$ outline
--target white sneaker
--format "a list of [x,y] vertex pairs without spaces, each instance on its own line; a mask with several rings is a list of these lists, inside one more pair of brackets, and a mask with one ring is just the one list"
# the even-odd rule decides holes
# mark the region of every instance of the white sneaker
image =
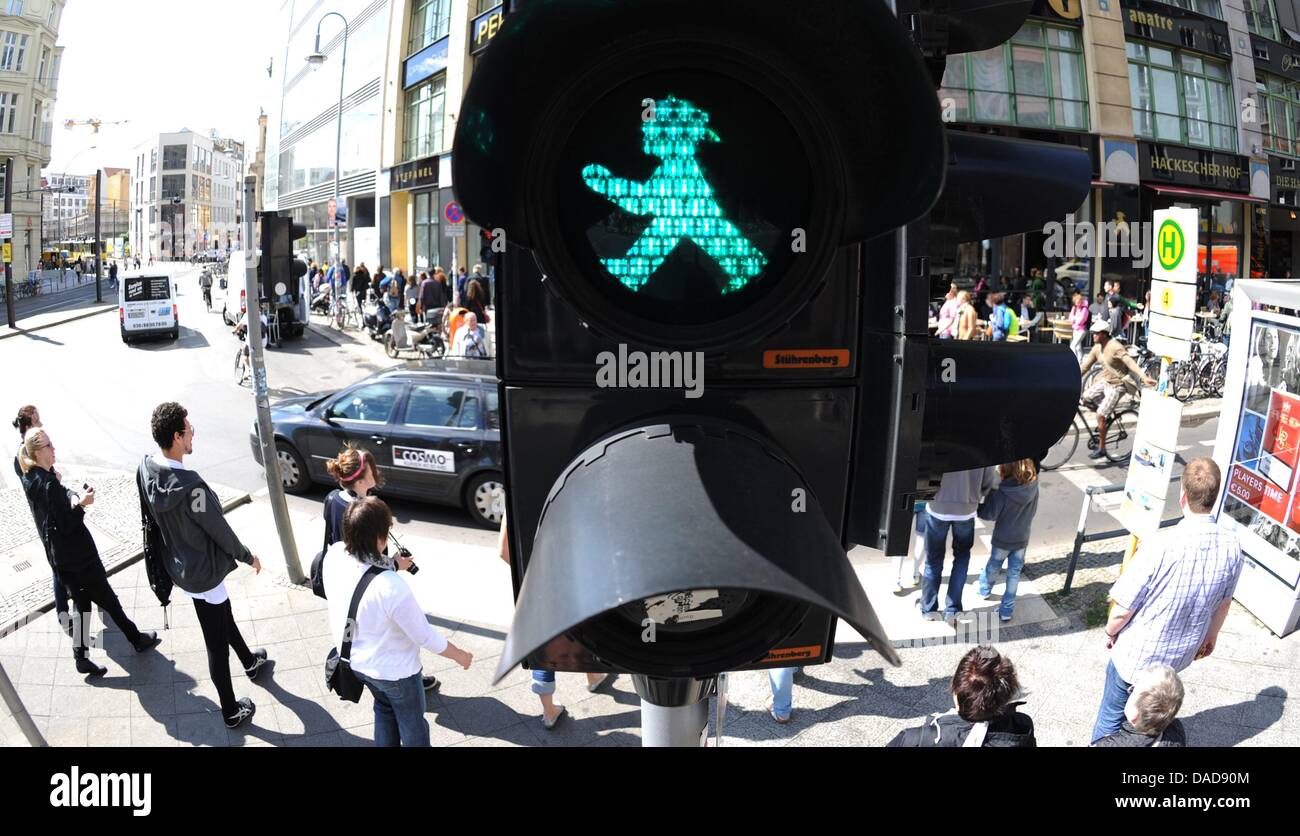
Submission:
[[983,600],[987,601],[998,600],[1001,596],[991,591],[990,592],[981,596]]
[[895,594],[902,594],[906,592],[906,588],[901,580],[896,580],[894,590]]
[[939,621],[944,620],[944,615],[942,611],[937,610],[932,612],[924,613],[923,614],[924,619],[928,621]]

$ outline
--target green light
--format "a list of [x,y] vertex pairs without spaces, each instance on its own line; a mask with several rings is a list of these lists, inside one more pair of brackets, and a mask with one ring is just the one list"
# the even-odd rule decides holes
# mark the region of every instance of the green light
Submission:
[[728,279],[724,294],[744,289],[768,265],[768,259],[725,216],[695,156],[697,146],[704,141],[721,142],[717,134],[707,127],[709,114],[686,101],[671,95],[655,104],[652,119],[643,122],[644,152],[663,161],[647,182],[642,183],[614,177],[607,168],[595,164],[584,167],[582,174],[587,186],[633,215],[654,217],[653,222],[622,258],[600,259],[607,270],[631,291],[639,291],[682,240],[690,239],[717,263]]

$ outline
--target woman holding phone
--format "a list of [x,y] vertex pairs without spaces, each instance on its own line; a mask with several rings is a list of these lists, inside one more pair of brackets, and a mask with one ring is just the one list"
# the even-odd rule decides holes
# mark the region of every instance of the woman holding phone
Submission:
[[155,631],[141,632],[126,614],[110,584],[92,536],[84,521],[85,511],[95,500],[94,488],[83,484],[83,494],[79,495],[62,486],[60,474],[54,470],[55,449],[44,429],[36,429],[27,434],[19,454],[24,490],[31,505],[37,528],[58,574],[81,615],[80,623],[73,632],[73,653],[78,673],[102,676],[108,671],[88,658],[87,635],[92,602],[98,605],[121,631],[137,652],[145,652],[161,643]]

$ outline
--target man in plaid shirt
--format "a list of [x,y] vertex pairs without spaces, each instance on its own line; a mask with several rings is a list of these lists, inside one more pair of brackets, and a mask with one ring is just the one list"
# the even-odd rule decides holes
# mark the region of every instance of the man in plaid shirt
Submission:
[[1243,564],[1239,542],[1231,529],[1219,527],[1210,514],[1219,493],[1221,470],[1211,458],[1197,458],[1188,463],[1181,477],[1180,505],[1185,513],[1182,522],[1168,533],[1159,535],[1140,550],[1109,594],[1115,605],[1105,628],[1108,648],[1114,650],[1107,671],[1105,687],[1092,737],[1093,742],[1120,730],[1132,683],[1142,671],[1164,664],[1179,672],[1213,652],[1219,632],[1227,616]]

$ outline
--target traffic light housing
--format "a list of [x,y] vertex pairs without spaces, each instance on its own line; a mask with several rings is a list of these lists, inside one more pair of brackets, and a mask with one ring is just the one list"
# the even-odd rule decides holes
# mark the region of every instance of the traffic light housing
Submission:
[[[1055,441],[1073,413],[1079,379],[1072,355],[1049,347],[935,343],[928,337],[925,314],[930,252],[1046,220],[1081,203],[1089,181],[1070,152],[987,144],[943,130],[935,88],[944,49],[990,47],[1017,29],[1029,5],[959,0],[938,14],[922,8],[899,21],[877,0],[809,0],[794,27],[783,4],[654,0],[610,4],[557,0],[513,12],[476,67],[458,121],[452,169],[459,199],[476,225],[504,232],[497,328],[510,545],[517,604],[497,678],[517,664],[562,671],[625,671],[663,679],[705,678],[723,671],[827,662],[842,618],[891,662],[898,661],[847,559],[846,547],[859,542],[899,553],[913,501],[933,491],[941,472],[1008,461]],[[990,174],[1017,161],[1061,167],[1046,179],[1030,172],[998,184]],[[1052,379],[1046,394],[1024,390],[1042,374]]]
[[[1068,428],[1078,404],[1080,381],[1077,360],[1066,346],[930,339],[927,320],[931,269],[952,262],[959,244],[1041,229],[1045,223],[1060,220],[1083,204],[1091,183],[1091,162],[1083,149],[948,129],[946,178],[942,194],[927,216],[868,244],[864,252],[869,271],[879,279],[864,296],[861,382],[876,389],[883,408],[862,411],[855,438],[856,453],[846,540],[898,555],[908,551],[915,501],[934,496],[943,474],[1043,456]],[[900,0],[899,12],[929,65],[936,88],[941,83],[947,55],[988,49],[1012,37],[1033,5],[1027,0]]]
[[278,300],[288,296],[296,306],[301,300],[301,278],[308,272],[308,266],[294,256],[293,242],[306,236],[306,227],[302,224],[294,222],[291,217],[274,212],[259,213],[261,252],[258,269],[260,298]]
[[846,558],[844,539],[855,421],[865,402],[858,386],[859,297],[866,282],[861,242],[925,215],[942,186],[945,139],[929,73],[893,15],[875,0],[815,0],[801,5],[798,27],[779,4],[653,0],[612,4],[558,0],[515,11],[477,63],[459,118],[452,166],[459,199],[476,225],[505,232],[507,250],[499,267],[497,329],[510,543],[518,607],[497,676],[521,662],[553,671],[616,670],[670,678],[707,677],[728,670],[823,663],[833,651],[836,619],[845,619],[891,663],[898,660]]

